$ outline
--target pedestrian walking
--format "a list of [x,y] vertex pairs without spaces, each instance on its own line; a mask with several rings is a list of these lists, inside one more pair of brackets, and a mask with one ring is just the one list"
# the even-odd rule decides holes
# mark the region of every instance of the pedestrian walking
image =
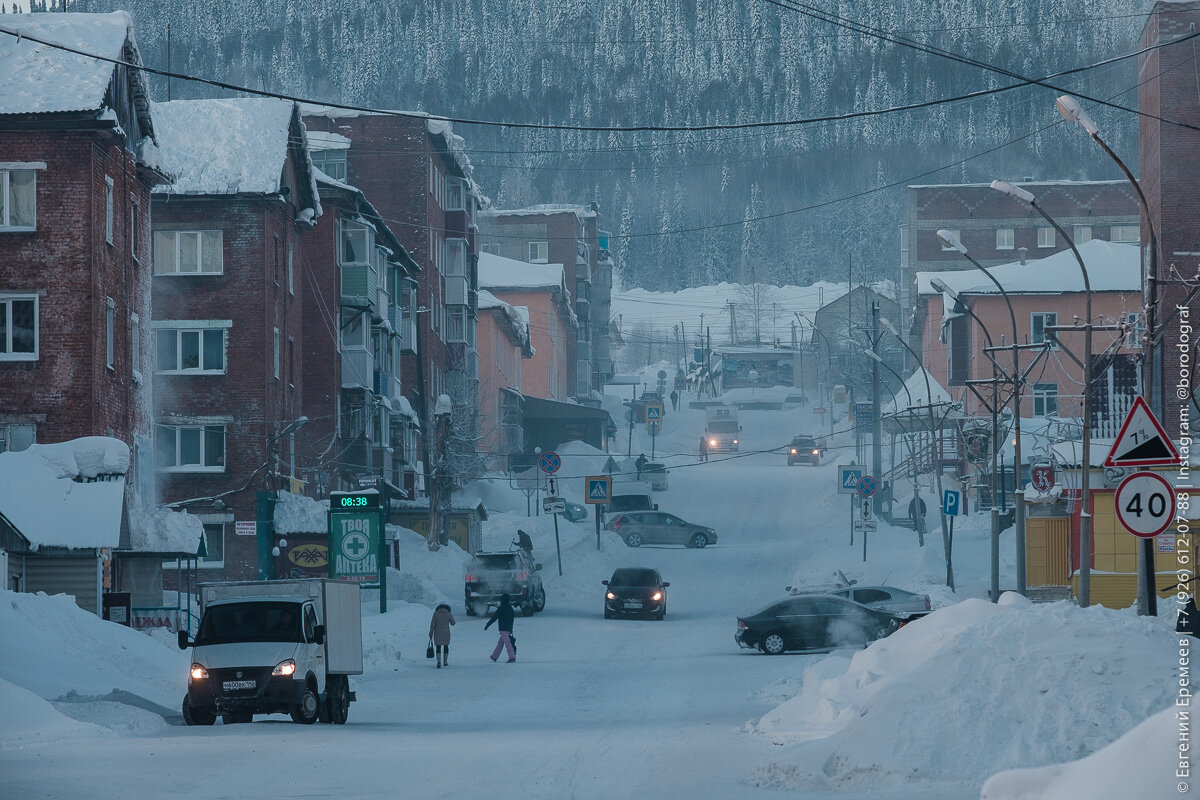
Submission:
[[915,492],[913,497],[910,501],[908,509],[910,517],[913,523],[914,530],[923,533],[927,507],[919,492]]
[[437,669],[448,665],[448,649],[451,637],[451,632],[450,628],[456,624],[450,605],[442,603],[435,608],[430,622],[429,635],[435,647],[437,659]]
[[637,474],[637,480],[641,481],[643,471],[648,461],[644,453],[641,453],[635,461],[635,465]]
[[499,638],[496,646],[490,657],[492,661],[496,662],[502,650],[506,650],[508,654],[508,663],[516,662],[516,654],[513,637],[513,624],[515,616],[510,597],[507,593],[501,596],[500,605],[485,624],[485,630],[496,622],[499,632]]
[[700,438],[699,449],[699,460],[702,462],[708,462],[708,442],[707,437],[702,435]]
[[680,396],[678,390],[673,390],[670,395],[670,399],[672,404],[673,411],[678,411],[679,403]]

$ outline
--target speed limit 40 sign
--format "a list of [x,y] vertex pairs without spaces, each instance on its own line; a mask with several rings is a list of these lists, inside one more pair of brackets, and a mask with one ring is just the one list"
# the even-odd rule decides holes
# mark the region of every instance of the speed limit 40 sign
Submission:
[[1136,472],[1125,478],[1117,488],[1115,498],[1116,512],[1119,522],[1131,533],[1142,538],[1152,538],[1163,532],[1170,526],[1175,510],[1175,491],[1165,478],[1153,472]]

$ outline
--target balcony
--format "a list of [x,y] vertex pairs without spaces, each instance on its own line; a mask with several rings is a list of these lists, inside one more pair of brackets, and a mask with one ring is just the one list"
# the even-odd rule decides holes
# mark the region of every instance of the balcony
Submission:
[[368,349],[344,347],[341,354],[342,368],[341,388],[358,388],[371,386],[373,382],[374,362],[372,354]]
[[356,301],[348,304],[359,305],[365,305],[375,309],[378,305],[378,275],[374,266],[367,264],[352,264],[341,266],[341,294],[344,305],[349,300]]
[[387,372],[376,370],[373,373],[373,390],[374,394],[384,397],[390,397],[392,392],[392,377]]
[[576,344],[576,356],[578,361],[590,361],[592,349],[590,341],[578,341]]
[[446,278],[446,297],[445,301],[446,305],[452,305],[467,306],[469,303],[468,286],[468,281],[467,277],[460,275],[448,275]]
[[389,305],[387,308],[387,318],[394,332],[398,335],[403,336],[404,331],[401,307],[394,305]]

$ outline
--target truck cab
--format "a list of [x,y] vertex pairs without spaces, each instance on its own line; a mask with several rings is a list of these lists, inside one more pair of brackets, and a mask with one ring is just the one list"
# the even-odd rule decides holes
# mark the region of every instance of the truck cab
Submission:
[[707,448],[709,452],[737,452],[739,448],[739,436],[741,429],[738,419],[738,408],[730,406],[709,407],[706,411],[707,423],[705,433]]
[[361,628],[359,586],[322,579],[211,584],[201,585],[202,616],[194,641],[182,630],[179,634],[179,647],[193,649],[182,713],[188,725],[212,725],[218,715],[227,724],[251,721],[254,714],[288,713],[296,723],[310,724],[319,720],[344,724],[353,697],[347,675],[362,673]]

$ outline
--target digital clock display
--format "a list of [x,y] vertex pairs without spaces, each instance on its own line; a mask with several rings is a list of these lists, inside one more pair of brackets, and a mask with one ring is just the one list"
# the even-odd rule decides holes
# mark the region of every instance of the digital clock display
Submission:
[[377,492],[363,493],[338,493],[331,494],[331,510],[354,511],[376,509],[380,509],[380,496]]

